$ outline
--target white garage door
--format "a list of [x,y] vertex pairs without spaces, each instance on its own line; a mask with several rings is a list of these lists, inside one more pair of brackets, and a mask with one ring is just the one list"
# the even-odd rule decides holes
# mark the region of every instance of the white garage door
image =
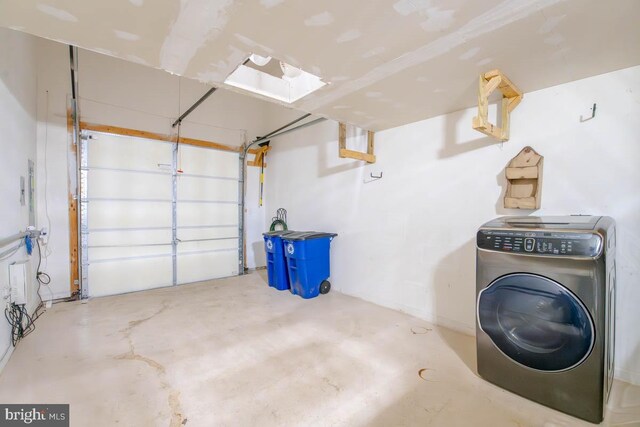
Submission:
[[173,143],[133,137],[86,131],[83,139],[81,221],[82,226],[83,294],[91,297],[116,294],[230,276],[238,274],[238,196],[239,158],[237,153],[185,145],[180,146],[180,165],[184,172],[177,173],[177,154]]

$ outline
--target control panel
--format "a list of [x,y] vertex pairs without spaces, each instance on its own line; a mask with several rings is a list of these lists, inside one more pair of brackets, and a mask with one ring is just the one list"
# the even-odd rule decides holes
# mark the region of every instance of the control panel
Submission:
[[597,257],[602,248],[602,239],[600,235],[592,233],[568,232],[551,232],[539,231],[499,230],[483,229],[477,233],[477,246],[481,249],[505,252],[539,255],[569,256],[578,257]]

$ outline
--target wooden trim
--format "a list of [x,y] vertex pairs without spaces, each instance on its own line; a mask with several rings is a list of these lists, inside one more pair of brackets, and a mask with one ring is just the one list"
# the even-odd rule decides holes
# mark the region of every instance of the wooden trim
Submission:
[[128,136],[172,142],[175,140],[166,135],[145,131],[131,129],[114,126],[102,125],[84,122],[80,121],[80,130],[86,130],[107,133]]
[[[78,202],[71,190],[71,180],[69,176],[68,181],[68,204],[69,226],[69,257],[70,279],[70,289],[71,295],[79,295],[80,291],[79,264],[79,246],[78,223]],[[76,168],[79,167],[76,151],[73,141],[73,120],[71,110],[67,108],[67,128],[69,144],[68,149],[68,155],[72,156],[76,163]],[[80,183],[75,184],[80,186]]]
[[[171,142],[175,142],[176,138],[168,135],[145,131],[119,127],[115,126],[103,125],[84,122],[80,122],[80,130],[86,130],[135,137]],[[214,142],[195,139],[191,138],[181,137],[179,139],[179,143],[182,144],[224,151],[236,152],[240,152],[241,147],[232,146]]]
[[374,137],[375,133],[372,131],[367,131],[367,136],[368,142],[367,149],[367,153],[371,155],[374,155]]
[[183,137],[179,137],[179,143],[182,144],[196,146],[200,147],[220,150],[222,151],[239,152],[243,148],[239,147],[229,146],[224,144],[189,138]]
[[339,157],[344,158],[350,158],[365,161],[369,163],[375,163],[376,159],[375,155],[372,155],[368,153],[364,153],[356,151],[345,149],[339,149]]
[[339,150],[347,149],[346,148],[346,124],[341,122],[339,124]]

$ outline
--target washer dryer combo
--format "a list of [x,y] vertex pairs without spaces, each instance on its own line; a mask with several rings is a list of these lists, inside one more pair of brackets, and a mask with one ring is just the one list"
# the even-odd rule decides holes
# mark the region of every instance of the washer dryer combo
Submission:
[[496,385],[544,405],[594,423],[601,422],[613,379],[614,363],[615,257],[615,223],[611,218],[596,216],[564,216],[560,217],[502,217],[484,224],[477,233],[477,265],[476,284],[477,306],[476,328],[477,344],[477,368],[480,376]]

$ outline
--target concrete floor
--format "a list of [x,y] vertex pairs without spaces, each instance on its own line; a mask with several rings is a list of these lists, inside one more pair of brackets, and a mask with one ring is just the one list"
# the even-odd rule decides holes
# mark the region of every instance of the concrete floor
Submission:
[[[393,426],[433,425],[441,426],[570,426],[590,425],[502,390],[480,379],[475,373],[475,339],[435,326],[410,316],[334,292],[309,301],[267,287],[262,273],[242,277],[92,300],[87,303],[60,303],[39,319],[35,332],[19,344],[0,378],[0,403],[70,403],[72,426],[225,426],[362,425]],[[616,381],[605,425],[640,426],[640,388]]]

